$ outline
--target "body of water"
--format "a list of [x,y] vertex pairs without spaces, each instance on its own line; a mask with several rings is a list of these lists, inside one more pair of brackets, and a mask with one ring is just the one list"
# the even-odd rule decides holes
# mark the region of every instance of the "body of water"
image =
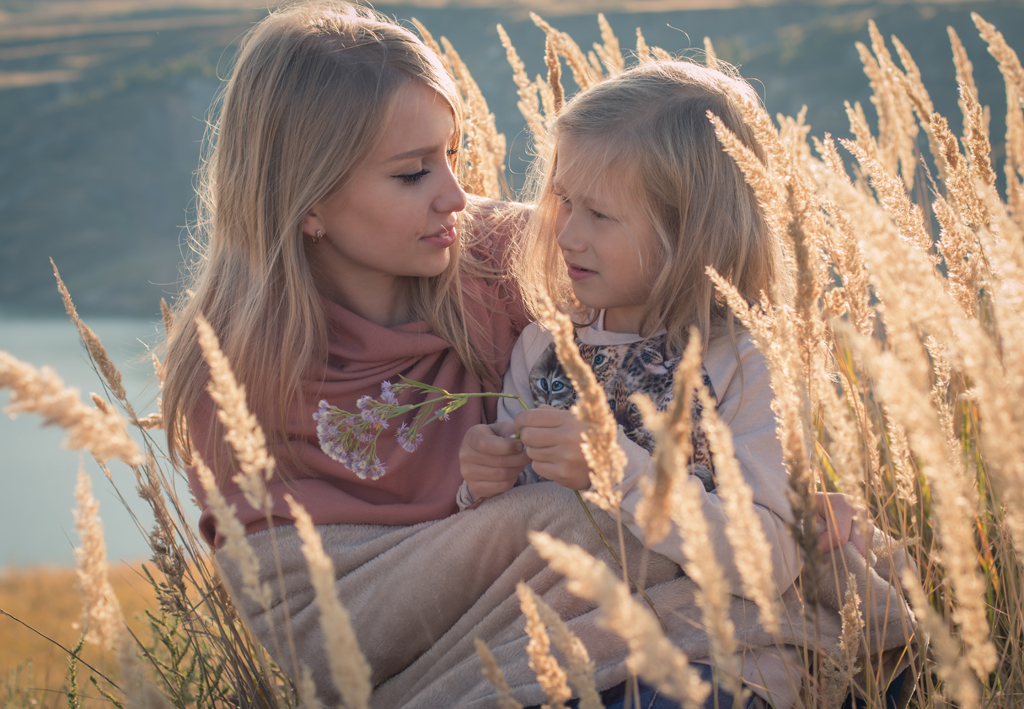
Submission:
[[[75,560],[73,548],[78,542],[72,511],[75,505],[73,492],[80,463],[90,473],[104,524],[110,560],[148,558],[149,549],[144,536],[117,495],[119,490],[147,531],[153,519],[145,503],[137,497],[132,470],[117,460],[108,463],[113,480],[108,480],[90,454],[64,449],[65,431],[53,426],[43,427],[40,416],[20,413],[17,417],[0,416],[0,480],[0,566],[15,564],[72,564]],[[21,319],[0,317],[0,348],[37,367],[49,366],[59,374],[67,386],[79,389],[85,402],[90,392],[103,392],[101,380],[91,367],[75,327],[66,319]],[[87,319],[123,372],[125,387],[140,416],[156,410],[157,385],[147,347],[155,342],[160,324],[138,319]],[[0,391],[0,406],[6,406],[11,398],[8,390]],[[184,500],[190,499],[183,481],[179,489]]]

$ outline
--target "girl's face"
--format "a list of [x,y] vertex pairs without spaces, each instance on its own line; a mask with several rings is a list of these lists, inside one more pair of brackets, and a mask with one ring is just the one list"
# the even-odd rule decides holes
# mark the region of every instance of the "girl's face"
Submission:
[[650,294],[650,276],[656,272],[654,261],[659,252],[653,231],[639,210],[621,194],[626,190],[612,190],[605,187],[611,181],[605,175],[583,182],[582,176],[566,175],[559,165],[574,165],[578,146],[569,140],[561,140],[557,147],[558,162],[553,182],[554,191],[561,200],[556,226],[557,238],[577,300],[589,308],[606,310],[604,325],[607,330],[636,334]]
[[414,80],[397,91],[393,114],[376,149],[353,171],[345,186],[314,206],[303,220],[302,231],[312,237],[320,229],[324,236],[318,244],[306,241],[307,254],[319,291],[328,298],[379,324],[392,325],[405,321],[408,308],[400,281],[403,277],[433,277],[443,272],[451,259],[450,248],[456,241],[456,213],[466,208],[466,196],[451,169],[449,151],[455,128],[451,108],[437,92]]

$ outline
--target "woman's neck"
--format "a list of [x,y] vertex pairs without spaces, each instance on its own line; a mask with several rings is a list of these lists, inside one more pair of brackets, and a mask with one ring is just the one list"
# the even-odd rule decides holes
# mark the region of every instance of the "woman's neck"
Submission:
[[408,323],[413,319],[409,307],[409,289],[403,279],[395,278],[386,283],[371,284],[361,283],[357,284],[353,283],[345,287],[335,283],[329,284],[319,283],[318,288],[323,296],[366,320],[384,327],[392,327]]

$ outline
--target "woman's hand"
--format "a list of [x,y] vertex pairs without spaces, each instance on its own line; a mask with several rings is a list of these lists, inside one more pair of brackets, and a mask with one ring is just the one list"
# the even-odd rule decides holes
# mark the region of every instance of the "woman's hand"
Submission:
[[466,433],[459,450],[460,472],[467,483],[474,500],[494,496],[513,487],[521,471],[531,462],[524,450],[524,445],[513,437],[518,429],[510,422],[499,422],[491,425],[481,424],[473,426]]
[[571,412],[544,405],[521,412],[515,419],[515,426],[519,429],[520,439],[526,447],[526,453],[533,462],[533,469],[538,475],[568,488],[578,490],[587,489],[590,485],[589,469],[581,449],[582,435],[586,428]]
[[855,519],[857,511],[851,504],[848,496],[840,493],[820,493],[816,494],[818,506],[817,527],[819,531],[818,546],[823,554],[848,542],[852,542],[859,552],[867,558],[874,532],[874,528],[869,519],[859,523]]

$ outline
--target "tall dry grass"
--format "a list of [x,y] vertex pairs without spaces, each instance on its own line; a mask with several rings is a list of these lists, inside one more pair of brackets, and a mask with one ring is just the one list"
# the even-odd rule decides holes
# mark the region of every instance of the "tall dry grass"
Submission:
[[[769,361],[780,433],[791,474],[796,521],[792,530],[809,561],[799,582],[813,622],[816,581],[813,491],[848,493],[862,516],[896,541],[872,550],[884,560],[899,545],[917,561],[921,576],[898,578],[918,617],[915,707],[1024,707],[1024,435],[1024,203],[1024,69],[1005,37],[975,13],[974,20],[1006,80],[1006,137],[988,135],[985,105],[973,82],[971,62],[955,34],[950,33],[963,114],[964,135],[952,132],[953,117],[937,115],[913,59],[902,44],[870,25],[870,45],[858,44],[878,120],[873,125],[860,105],[847,105],[853,140],[812,137],[801,116],[773,121],[760,106],[746,103],[744,111],[770,161],[762,165],[716,122],[723,148],[740,164],[782,242],[793,277],[793,298],[776,297],[779,306],[749,306],[717,273],[710,276]],[[106,633],[84,626],[85,639],[121,634],[123,662],[95,685],[116,700],[133,704],[294,706],[309,695],[308,674],[289,668],[301,681],[297,690],[241,626],[204,545],[195,536],[150,432],[159,419],[138,420],[100,342],[80,320],[63,286],[68,311],[104,379],[108,397],[88,406],[49,373],[0,353],[0,386],[12,389],[15,410],[37,413],[71,431],[70,445],[92,450],[100,465],[120,456],[156,517],[150,541],[156,606],[149,612],[148,633],[113,631],[100,543],[86,534],[82,587],[94,590],[84,618],[104,618]],[[667,644],[655,618],[631,598],[628,585],[579,550],[538,535],[534,541],[543,555],[572,579],[570,588],[599,604],[630,647],[629,668],[688,705],[701,700],[708,688],[688,671],[687,659]],[[526,121],[540,153],[547,149],[547,131],[566,97],[561,61],[580,89],[624,69],[628,59],[602,16],[602,42],[585,52],[568,36],[535,16],[546,41],[547,78],[530,79],[512,44],[499,28]],[[810,659],[803,696],[809,706],[831,706],[858,681],[870,706],[879,706],[887,678],[862,655],[873,626],[854,613],[861,599],[846,596],[839,656]],[[502,172],[505,142],[467,68],[444,37],[438,44],[424,34],[453,70],[469,108],[467,188],[495,199],[508,194]],[[563,702],[567,680],[594,705],[587,654],[548,611],[523,594],[533,639],[531,661],[549,685],[553,704]],[[244,481],[256,507],[266,506],[264,482],[273,465],[213,338],[203,346],[217,376],[217,399],[239,455],[249,462]],[[679,474],[689,441],[688,410],[683,406],[670,417],[649,417],[661,441],[659,478],[650,485],[649,524],[657,531],[670,517],[682,522],[685,488]],[[587,453],[598,477],[596,501],[615,513],[617,458],[600,411],[582,407],[592,426]],[[713,567],[688,569],[701,586],[706,623],[725,667],[736,649],[720,611],[720,580]],[[365,667],[339,661],[335,675],[353,705],[366,702]],[[716,468],[731,473],[727,422],[711,421]],[[499,689],[501,706],[518,706],[486,646],[480,645],[485,671]],[[722,476],[738,518],[749,497],[734,473]],[[638,30],[635,62],[667,58],[666,50],[648,46]],[[760,575],[755,547],[740,549],[753,589]],[[574,660],[568,673],[551,662],[550,639]],[[141,451],[125,435],[125,422],[141,430]],[[737,524],[729,538],[738,548],[749,535]],[[1003,142],[1004,164],[992,164],[993,145]],[[241,536],[234,540],[243,563],[252,563]],[[774,623],[770,601],[759,601],[766,624]],[[305,528],[306,544],[316,558],[315,531]],[[254,584],[242,591],[264,600],[267,591]],[[707,63],[717,65],[712,45],[706,40]],[[233,510],[218,509],[225,530]],[[682,376],[679,390],[689,393],[695,385]],[[331,641],[340,648],[351,642],[343,634]]]

